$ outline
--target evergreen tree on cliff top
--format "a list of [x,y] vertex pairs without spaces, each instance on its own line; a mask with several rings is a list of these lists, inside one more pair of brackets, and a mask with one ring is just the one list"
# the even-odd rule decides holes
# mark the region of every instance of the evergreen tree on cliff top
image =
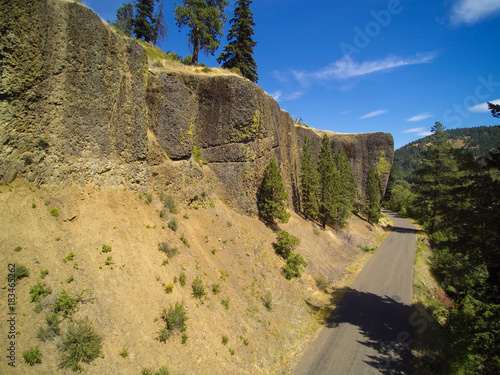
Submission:
[[192,64],[197,64],[200,50],[204,51],[208,54],[214,55],[220,44],[219,38],[223,35],[224,22],[226,21],[225,8],[228,4],[228,0],[183,0],[182,4],[175,4],[176,25],[179,27],[187,26],[190,30],[188,34],[189,38],[188,44],[192,47],[193,52],[192,59]]
[[258,44],[251,38],[254,33],[253,26],[256,26],[253,18],[253,14],[250,9],[251,0],[237,0],[234,14],[234,18],[230,20],[231,28],[228,35],[229,44],[225,46],[224,51],[217,59],[218,63],[222,63],[222,67],[227,69],[238,68],[244,77],[254,82],[258,81],[257,65],[253,57],[254,47]]
[[153,28],[154,20],[153,21],[154,4],[155,0],[137,0],[136,5],[136,16],[134,20],[134,33],[137,38],[149,43],[153,41],[154,37],[154,32]]
[[158,10],[153,20],[153,36],[152,43],[156,46],[158,42],[167,37],[167,31],[168,27],[166,21],[164,13],[165,13],[164,4],[163,0],[161,0],[159,4]]
[[282,223],[287,223],[291,215],[286,211],[285,202],[289,197],[284,187],[280,169],[273,158],[271,158],[264,173],[263,179],[258,196],[258,203],[259,213],[262,219],[267,223],[272,225],[275,224],[275,219],[278,219]]
[[301,162],[301,184],[300,188],[302,192],[302,209],[306,217],[313,219],[316,218],[319,213],[318,191],[319,187],[319,177],[313,151],[313,146],[307,137],[305,137]]
[[131,37],[134,29],[134,12],[133,7],[131,3],[124,3],[122,7],[118,8],[116,11],[116,20],[111,24],[125,34],[127,36]]

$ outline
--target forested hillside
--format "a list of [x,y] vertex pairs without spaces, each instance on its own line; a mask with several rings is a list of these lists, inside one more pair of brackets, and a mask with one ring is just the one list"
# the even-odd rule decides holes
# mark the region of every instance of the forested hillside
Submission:
[[[475,158],[488,156],[489,152],[500,145],[500,125],[495,126],[485,126],[444,130],[449,142],[453,144],[455,148],[459,148],[463,147],[468,150],[470,150]],[[409,181],[413,181],[412,173],[421,166],[421,153],[431,141],[431,135],[410,143],[395,151],[394,160],[394,166],[398,175],[398,179],[403,179]]]

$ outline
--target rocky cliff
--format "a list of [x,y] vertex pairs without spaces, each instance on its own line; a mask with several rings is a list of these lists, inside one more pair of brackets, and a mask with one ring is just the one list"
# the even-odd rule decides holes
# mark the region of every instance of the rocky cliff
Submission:
[[[57,0],[2,0],[0,8],[0,74],[0,181],[11,182],[20,176],[35,184],[54,185],[91,182],[102,185],[124,185],[130,188],[161,191],[176,190],[189,202],[189,187],[206,177],[215,193],[233,207],[248,214],[256,213],[256,192],[268,161],[272,156],[278,161],[294,207],[298,209],[300,158],[301,148],[306,136],[319,146],[323,132],[295,125],[289,114],[281,110],[278,104],[258,86],[238,76],[210,74],[194,71],[179,71],[148,66],[148,58],[142,46],[136,42],[119,36],[91,10],[76,2]],[[364,200],[364,186],[368,168],[373,167],[378,173],[382,193],[385,189],[393,157],[392,135],[381,133],[352,135],[328,133],[333,148],[344,147],[351,161],[358,189],[358,199]],[[193,149],[200,151],[204,166],[198,166],[191,158]]]

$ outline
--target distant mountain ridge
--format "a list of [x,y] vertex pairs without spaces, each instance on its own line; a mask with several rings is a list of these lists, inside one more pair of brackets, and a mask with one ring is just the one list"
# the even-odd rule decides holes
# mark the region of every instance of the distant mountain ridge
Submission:
[[[445,131],[449,137],[449,141],[453,143],[456,148],[464,148],[470,150],[476,158],[487,156],[490,151],[500,146],[500,124],[493,126],[484,126],[465,128],[451,129]],[[396,150],[394,156],[394,167],[397,168],[398,179],[411,180],[411,175],[420,166],[420,155],[430,141],[430,136],[428,136],[412,142]]]

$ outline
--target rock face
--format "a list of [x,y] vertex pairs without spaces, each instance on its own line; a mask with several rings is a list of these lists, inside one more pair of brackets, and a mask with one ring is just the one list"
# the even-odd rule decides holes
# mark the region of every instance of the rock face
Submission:
[[[240,77],[224,75],[217,76],[180,72],[148,72],[146,52],[138,43],[118,36],[90,10],[77,3],[58,0],[2,0],[0,11],[0,28],[4,31],[0,46],[1,61],[0,108],[0,180],[9,182],[18,177],[24,177],[34,183],[57,184],[74,182],[136,186],[153,186],[157,189],[168,189],[147,172],[159,166],[176,164],[191,157],[193,148],[201,150],[201,157],[207,164],[199,169],[215,177],[215,192],[232,207],[249,214],[256,214],[256,193],[269,158],[273,156],[280,166],[293,208],[298,209],[301,148],[306,136],[319,148],[323,132],[295,125],[289,114],[281,110],[278,104],[258,86]],[[392,135],[383,133],[351,135],[326,132],[334,149],[344,147],[353,167],[360,201],[364,199],[365,181],[369,168],[374,168],[378,173],[382,194],[385,190],[393,157]]]

